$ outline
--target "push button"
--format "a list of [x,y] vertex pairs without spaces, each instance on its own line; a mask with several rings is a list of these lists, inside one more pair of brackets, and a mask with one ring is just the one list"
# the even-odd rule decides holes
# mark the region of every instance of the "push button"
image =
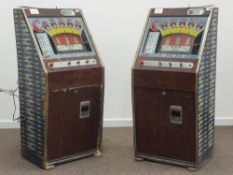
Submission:
[[144,60],[140,60],[139,63],[141,65],[145,64],[144,63]]
[[48,65],[49,67],[53,67],[54,65],[54,63],[53,62],[49,62]]

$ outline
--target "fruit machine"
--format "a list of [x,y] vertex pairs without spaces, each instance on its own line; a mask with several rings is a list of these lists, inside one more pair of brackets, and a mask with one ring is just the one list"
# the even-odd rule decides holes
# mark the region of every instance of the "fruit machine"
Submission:
[[204,7],[172,8],[156,8],[150,10],[132,70],[132,91],[133,103],[135,160],[149,160],[186,167],[190,169],[197,169],[210,158],[213,150],[214,142],[215,91],[216,57],[217,31],[218,8],[211,6]]
[[22,7],[13,10],[14,16],[16,39],[18,63],[19,91],[21,126],[21,151],[23,157],[40,167],[46,169],[52,168],[56,165],[70,161],[94,155],[101,155],[103,104],[104,82],[104,68],[97,50],[84,18],[82,11],[79,9],[53,9]]

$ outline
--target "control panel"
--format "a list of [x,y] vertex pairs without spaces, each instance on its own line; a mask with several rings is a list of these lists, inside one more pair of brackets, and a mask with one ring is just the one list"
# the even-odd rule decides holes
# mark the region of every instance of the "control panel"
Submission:
[[192,62],[187,62],[171,61],[173,62],[169,61],[164,61],[150,60],[146,60],[140,59],[142,60],[139,60],[138,64],[140,64],[142,66],[156,67],[167,68],[175,68],[188,69],[192,69],[194,67],[194,63]]
[[88,59],[78,60],[62,61],[50,61],[48,62],[48,66],[51,68],[61,68],[74,67],[87,66],[92,65],[96,65],[97,63],[96,59],[92,58]]

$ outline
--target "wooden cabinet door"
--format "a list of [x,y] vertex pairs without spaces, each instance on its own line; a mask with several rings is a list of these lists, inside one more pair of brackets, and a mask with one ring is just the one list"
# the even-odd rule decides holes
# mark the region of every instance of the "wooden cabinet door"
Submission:
[[47,143],[48,153],[48,160],[53,160],[68,156],[75,154],[78,154],[83,152],[97,149],[97,145],[98,133],[100,117],[100,87],[88,87],[86,88],[82,88],[66,92],[58,91],[60,92],[51,93],[49,99],[48,131]]
[[195,162],[196,156],[196,129],[195,106],[195,98],[194,93],[150,88],[135,88],[135,108],[136,130],[136,142],[137,152],[143,154],[154,156],[163,157],[170,159],[173,159],[191,162]]

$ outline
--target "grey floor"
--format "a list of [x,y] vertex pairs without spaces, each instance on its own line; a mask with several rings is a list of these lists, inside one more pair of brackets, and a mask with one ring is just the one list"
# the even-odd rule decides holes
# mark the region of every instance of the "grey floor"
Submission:
[[48,171],[40,169],[22,158],[20,154],[20,150],[19,129],[0,129],[0,175],[10,174],[11,175],[36,175],[49,174],[56,175],[60,174],[65,175],[73,174],[80,175],[142,175],[189,175],[193,174],[198,175],[233,175],[233,127],[217,127],[216,130],[215,148],[213,157],[203,168],[196,172],[190,172],[183,168],[145,161],[141,162],[135,162],[133,158],[133,149],[132,128],[104,128],[104,135],[103,143],[104,151],[102,157],[92,157],[57,166],[53,169]]

